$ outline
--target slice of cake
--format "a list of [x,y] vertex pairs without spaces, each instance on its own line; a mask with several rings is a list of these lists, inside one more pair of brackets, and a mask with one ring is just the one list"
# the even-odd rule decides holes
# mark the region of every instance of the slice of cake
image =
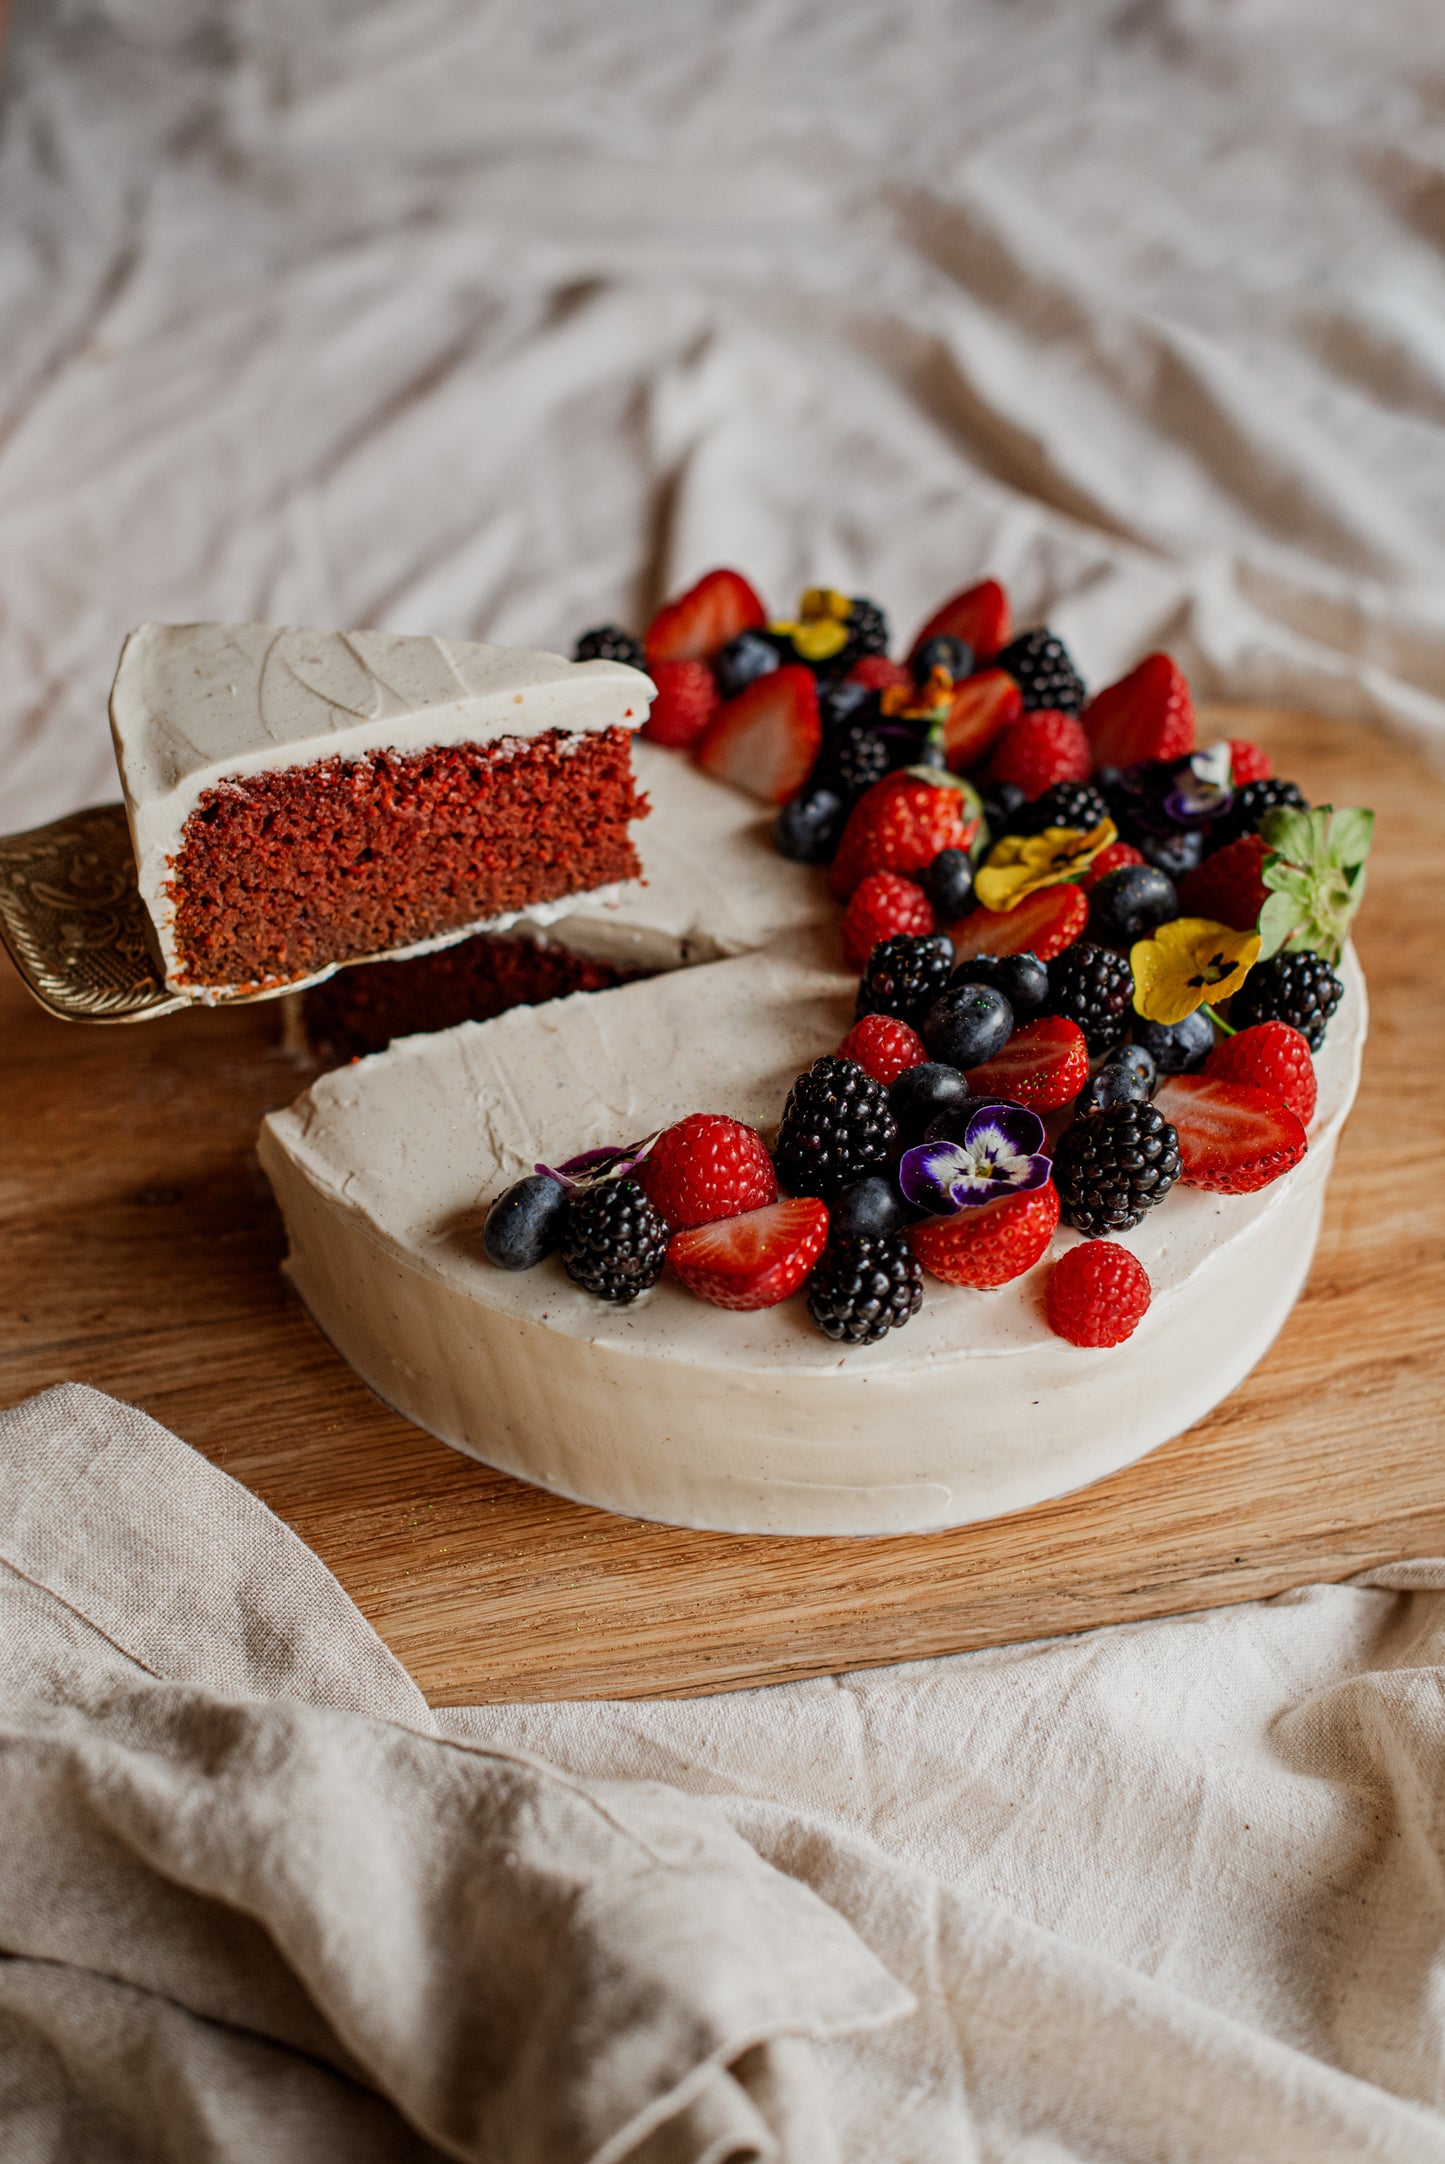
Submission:
[[632,775],[632,734],[646,718],[653,686],[640,671],[605,659],[572,664],[552,654],[369,631],[342,633],[252,625],[142,626],[126,640],[111,696],[111,724],[143,895],[167,985],[201,998],[290,988],[359,958],[442,945],[479,926],[549,919],[640,874],[629,826],[648,809]]

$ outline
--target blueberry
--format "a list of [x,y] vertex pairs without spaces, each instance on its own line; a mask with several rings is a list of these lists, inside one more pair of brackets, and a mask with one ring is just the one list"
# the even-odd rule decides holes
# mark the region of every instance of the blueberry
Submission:
[[1164,836],[1140,833],[1137,845],[1149,864],[1157,868],[1171,880],[1176,882],[1201,862],[1204,848],[1205,830],[1201,828],[1177,829]]
[[1125,947],[1150,936],[1163,923],[1179,915],[1176,887],[1163,871],[1148,863],[1121,867],[1100,878],[1091,891],[1088,936],[1105,945]]
[[1008,831],[1010,822],[1014,816],[1028,801],[1026,794],[1016,783],[1000,782],[983,791],[981,802],[989,835],[995,840]]
[[831,1240],[850,1238],[861,1233],[882,1235],[898,1230],[914,1216],[889,1179],[880,1175],[869,1175],[843,1190],[830,1207],[828,1233]]
[[805,785],[804,791],[784,804],[774,823],[773,840],[778,852],[795,861],[811,864],[822,864],[830,861],[835,852],[846,816],[846,807],[840,794],[830,787]]
[[1001,956],[981,955],[959,965],[950,981],[949,990],[967,983],[987,985],[1004,994],[1016,1017],[1037,1012],[1047,997],[1049,987],[1048,968],[1029,950],[1020,954]]
[[1215,1031],[1202,1007],[1178,1023],[1169,1025],[1145,1021],[1136,1016],[1132,1025],[1133,1041],[1153,1055],[1159,1073],[1168,1074],[1192,1071],[1200,1067],[1215,1043]]
[[929,1009],[920,1030],[931,1058],[965,1070],[986,1063],[1002,1050],[1013,1032],[1013,1013],[1009,1001],[993,987],[971,981],[945,991]]
[[754,629],[739,634],[725,644],[716,656],[713,667],[723,699],[732,698],[763,675],[775,671],[781,664],[781,655],[775,641]]
[[1143,1103],[1148,1101],[1150,1093],[1146,1077],[1142,1069],[1110,1060],[1104,1063],[1091,1077],[1075,1101],[1075,1111],[1079,1113],[1102,1109],[1123,1102]]
[[946,848],[939,853],[920,875],[920,883],[939,921],[949,923],[973,907],[974,878],[969,852],[956,848]]
[[947,633],[929,638],[917,649],[911,664],[915,682],[924,683],[935,666],[944,667],[957,681],[972,673],[974,662],[973,649],[964,641]]
[[865,709],[871,707],[876,711],[879,704],[879,693],[866,685],[843,678],[832,682],[826,682],[819,686],[819,716],[825,733],[845,726],[848,722],[861,718]]
[[999,1098],[983,1095],[967,1094],[954,1105],[936,1116],[929,1124],[923,1138],[929,1142],[945,1141],[961,1143],[965,1140],[967,1127],[975,1114],[985,1106],[999,1102]]
[[954,1066],[929,1061],[907,1069],[895,1079],[889,1090],[889,1104],[905,1148],[921,1140],[930,1122],[969,1095],[964,1075]]
[[1107,1066],[1124,1066],[1130,1068],[1144,1080],[1146,1098],[1152,1098],[1158,1086],[1159,1068],[1153,1053],[1143,1043],[1126,1043],[1114,1046],[1106,1055],[1103,1064]]
[[531,1175],[514,1184],[491,1206],[483,1232],[482,1245],[487,1258],[496,1266],[510,1270],[532,1269],[557,1247],[561,1240],[568,1198],[564,1187],[546,1175]]

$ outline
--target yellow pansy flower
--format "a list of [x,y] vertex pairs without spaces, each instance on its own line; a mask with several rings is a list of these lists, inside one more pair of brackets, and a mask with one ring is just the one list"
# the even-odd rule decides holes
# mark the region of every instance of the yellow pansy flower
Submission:
[[815,616],[796,621],[779,620],[768,623],[769,631],[788,638],[797,654],[804,660],[815,662],[826,661],[842,650],[850,637],[847,625],[830,616]]
[[975,897],[980,906],[995,912],[1008,912],[1035,891],[1070,879],[1088,869],[1098,855],[1118,838],[1113,820],[1105,819],[1090,830],[1053,826],[1034,836],[1006,835],[995,844],[975,879]]
[[853,606],[851,597],[835,589],[808,589],[802,595],[799,606],[799,614],[804,619],[833,619],[846,624],[850,618]]
[[1222,1002],[1238,990],[1260,954],[1261,940],[1258,932],[1243,932],[1207,919],[1184,917],[1162,924],[1152,938],[1137,942],[1130,950],[1135,1010],[1145,1019],[1164,1025],[1177,1024],[1206,1003]]

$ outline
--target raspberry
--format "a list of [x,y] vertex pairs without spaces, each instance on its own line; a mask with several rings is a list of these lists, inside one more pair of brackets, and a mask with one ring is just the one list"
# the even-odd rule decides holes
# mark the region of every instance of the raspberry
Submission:
[[1115,1346],[1130,1337],[1150,1305],[1152,1289],[1146,1270],[1133,1254],[1113,1241],[1092,1241],[1068,1251],[1057,1261],[1049,1280],[1045,1301],[1047,1321],[1055,1333],[1075,1345],[1091,1347]]
[[1146,861],[1141,852],[1127,842],[1116,842],[1108,846],[1094,861],[1079,883],[1086,894],[1102,878],[1114,870],[1141,865]]
[[887,1086],[906,1070],[927,1061],[928,1055],[921,1037],[909,1024],[891,1016],[874,1013],[857,1021],[837,1049],[836,1057],[855,1062],[877,1081]]
[[670,1229],[692,1228],[764,1207],[777,1199],[777,1182],[771,1158],[755,1131],[724,1114],[692,1113],[664,1131],[638,1169],[638,1179],[653,1206]]
[[994,747],[989,775],[994,783],[1012,782],[1033,799],[1057,783],[1087,781],[1093,765],[1089,742],[1077,718],[1052,709],[1042,709],[1026,714],[1006,728]]
[[855,890],[842,919],[842,940],[844,957],[850,969],[862,971],[876,943],[897,935],[922,936],[932,933],[935,925],[933,909],[917,883],[896,873],[880,872],[868,875]]
[[862,685],[871,690],[880,691],[897,687],[908,687],[913,681],[908,669],[883,654],[864,653],[847,672],[848,681]]
[[1283,1102],[1306,1127],[1315,1112],[1317,1085],[1309,1044],[1301,1032],[1280,1020],[1269,1020],[1240,1031],[1235,1037],[1222,1039],[1205,1060],[1203,1071],[1208,1076],[1251,1086]]
[[1268,847],[1256,832],[1245,835],[1223,847],[1183,876],[1178,885],[1179,913],[1203,918],[1244,931],[1255,927],[1269,895],[1261,874]]
[[1232,786],[1241,788],[1253,782],[1271,779],[1274,772],[1272,759],[1261,748],[1249,741],[1230,739]]
[[721,702],[714,674],[705,661],[690,659],[653,662],[650,672],[658,691],[641,734],[650,740],[676,749],[690,745],[711,722]]

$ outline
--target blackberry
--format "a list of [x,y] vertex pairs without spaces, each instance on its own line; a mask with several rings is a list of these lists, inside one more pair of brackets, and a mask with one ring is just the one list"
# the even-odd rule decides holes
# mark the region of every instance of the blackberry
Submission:
[[1267,813],[1278,808],[1308,809],[1307,802],[1298,785],[1290,781],[1271,778],[1246,784],[1234,793],[1229,809],[1213,822],[1209,830],[1209,842],[1211,851],[1256,831]]
[[567,1275],[585,1291],[614,1304],[628,1304],[650,1288],[660,1276],[667,1256],[668,1230],[662,1218],[638,1186],[629,1179],[606,1180],[576,1196],[570,1204],[560,1249]]
[[898,935],[875,944],[861,978],[854,1018],[878,1013],[913,1023],[928,1011],[946,986],[954,964],[954,948],[946,934],[936,933],[922,936]]
[[1302,1033],[1313,1052],[1322,1046],[1328,1024],[1343,998],[1344,984],[1329,963],[1313,950],[1282,952],[1254,966],[1240,990],[1230,1002],[1229,1021],[1237,1029],[1269,1020],[1280,1020]]
[[898,1136],[885,1088],[855,1062],[825,1054],[794,1082],[785,1107],[774,1154],[779,1180],[794,1196],[816,1196],[827,1202],[865,1175],[881,1169]]
[[887,655],[889,634],[886,614],[876,603],[861,597],[854,597],[847,624],[849,665],[864,655]]
[[923,1301],[922,1269],[905,1237],[898,1234],[884,1235],[862,1234],[829,1245],[809,1279],[807,1302],[810,1314],[820,1330],[831,1339],[850,1344],[875,1343],[913,1317]]
[[1027,836],[1040,834],[1048,827],[1091,829],[1110,816],[1108,803],[1092,784],[1063,782],[1053,785],[1036,798],[1026,802],[1009,816],[1001,832]]
[[603,659],[617,661],[639,669],[646,669],[643,643],[619,626],[608,624],[589,630],[578,639],[574,651],[574,659],[580,662],[592,659]]
[[1079,940],[1048,964],[1049,989],[1042,1012],[1074,1021],[1083,1032],[1088,1051],[1095,1056],[1107,1052],[1124,1038],[1129,1021],[1133,989],[1132,971],[1128,957],[1086,940]]
[[1017,637],[996,655],[991,665],[1006,670],[1020,686],[1025,710],[1054,709],[1076,716],[1083,706],[1087,689],[1062,641],[1044,626]]
[[1089,1238],[1099,1238],[1129,1230],[1172,1189],[1181,1170],[1177,1131],[1152,1104],[1125,1101],[1111,1104],[1078,1116],[1065,1131],[1055,1150],[1052,1169],[1064,1220]]
[[846,798],[855,800],[892,770],[895,763],[894,744],[865,721],[856,721],[837,730],[830,739],[827,758],[829,772]]

